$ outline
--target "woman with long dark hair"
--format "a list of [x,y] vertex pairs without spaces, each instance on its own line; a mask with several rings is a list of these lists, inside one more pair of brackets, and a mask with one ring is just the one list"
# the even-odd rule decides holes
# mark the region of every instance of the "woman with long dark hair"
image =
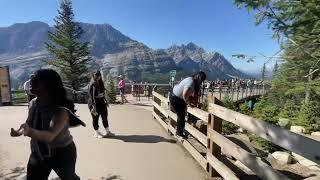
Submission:
[[66,92],[59,74],[53,70],[49,69],[43,69],[37,71],[31,80],[31,92],[37,96],[30,103],[28,116],[26,123],[22,124],[18,130],[11,129],[11,136],[15,137],[23,135],[31,137],[31,153],[27,168],[27,180],[43,180],[47,179],[52,169],[53,169],[62,180],[71,180],[80,179],[75,172],[75,167],[77,156],[77,151],[68,127],[72,126],[85,125],[74,113],[75,112],[74,105],[71,101],[67,99]]
[[[95,131],[94,137],[100,138],[105,137],[109,135],[111,136],[114,134],[109,131],[108,115],[108,111],[107,106],[108,108],[108,103],[105,97],[105,89],[106,91],[104,84],[102,80],[100,71],[98,71],[92,76],[92,80],[89,86],[89,95],[90,93],[88,105],[90,110],[93,121],[93,127]],[[105,128],[105,133],[103,134],[102,135],[99,131],[99,126],[98,119],[99,121],[99,116],[101,116],[104,128]]]
[[198,93],[200,91],[200,87],[202,83],[206,78],[206,74],[202,71],[199,71],[199,72],[195,74],[191,77],[186,78],[179,83],[179,84],[175,85],[173,89],[173,93],[170,96],[170,102],[171,106],[178,116],[177,123],[176,135],[179,137],[183,138],[184,136],[185,118],[187,105],[191,107],[195,107],[197,105],[191,102],[191,100],[194,93]]

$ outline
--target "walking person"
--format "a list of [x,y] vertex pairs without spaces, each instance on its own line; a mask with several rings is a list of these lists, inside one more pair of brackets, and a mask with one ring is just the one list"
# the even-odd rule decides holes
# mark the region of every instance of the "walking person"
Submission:
[[[100,138],[105,137],[109,135],[113,135],[109,129],[108,116],[108,111],[107,106],[108,108],[108,103],[105,97],[105,89],[106,91],[104,84],[102,80],[100,71],[97,71],[92,77],[91,84],[90,82],[89,89],[89,96],[88,105],[93,121],[93,127],[95,131],[94,135],[93,136],[97,138]],[[101,116],[102,122],[105,129],[105,133],[103,133],[103,134],[99,132],[99,124],[98,119],[99,121],[99,116]]]
[[135,86],[136,82],[137,81],[133,81],[131,87],[131,91],[133,98],[135,96],[136,84]]
[[31,138],[31,153],[27,167],[27,180],[47,180],[51,170],[54,170],[62,180],[76,180],[80,179],[75,172],[75,168],[77,156],[77,150],[69,130],[69,127],[81,125],[86,126],[74,113],[75,112],[74,105],[71,101],[67,99],[65,90],[63,86],[62,81],[58,73],[50,69],[42,69],[37,71],[31,80],[31,92],[37,96],[30,101],[29,112],[26,122],[20,126],[18,130],[11,128],[11,137],[17,137],[23,135]]
[[202,82],[206,79],[206,75],[203,71],[199,71],[199,72],[195,74],[191,77],[186,78],[183,80],[178,84],[174,86],[172,94],[170,96],[170,103],[173,109],[177,114],[178,118],[177,120],[177,124],[176,135],[180,138],[185,138],[184,134],[185,120],[187,105],[191,107],[195,107],[196,105],[191,102],[191,99],[194,94],[195,93],[199,92],[201,87]]
[[118,87],[120,92],[121,100],[121,104],[128,103],[128,102],[125,96],[125,82],[122,75],[117,76],[121,79],[120,80],[118,84]]
[[35,99],[35,95],[33,93],[32,94],[30,90],[31,88],[31,79],[32,79],[34,75],[30,75],[30,78],[25,82],[23,86],[24,88],[24,90],[28,98],[28,104],[34,97]]

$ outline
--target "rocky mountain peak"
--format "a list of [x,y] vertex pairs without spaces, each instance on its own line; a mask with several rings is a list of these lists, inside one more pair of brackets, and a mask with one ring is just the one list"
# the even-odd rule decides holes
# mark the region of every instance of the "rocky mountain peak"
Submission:
[[[236,69],[220,54],[216,52],[207,52],[201,47],[192,42],[185,45],[173,45],[167,49],[152,49],[142,43],[132,39],[111,26],[110,24],[102,24],[80,23],[85,33],[81,37],[81,41],[89,42],[91,47],[91,55],[94,60],[92,66],[96,68],[103,66],[108,72],[104,73],[114,75],[123,74],[129,79],[134,80],[138,80],[148,76],[168,74],[170,70],[176,70],[185,74],[189,74],[197,71],[201,69],[208,73],[208,79],[223,78],[228,78],[227,74],[238,76],[245,75]],[[46,67],[47,63],[50,59],[44,45],[48,40],[47,35],[49,31],[55,30],[47,24],[39,21],[34,21],[27,23],[17,23],[8,27],[0,27],[0,65],[10,65],[11,77],[15,77],[14,81],[20,84],[27,79],[30,73],[42,67]]]

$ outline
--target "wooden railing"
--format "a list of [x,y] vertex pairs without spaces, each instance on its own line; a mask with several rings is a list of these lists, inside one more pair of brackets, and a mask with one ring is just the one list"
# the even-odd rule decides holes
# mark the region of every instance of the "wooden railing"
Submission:
[[[187,110],[188,114],[195,116],[201,121],[207,125],[207,131],[204,133],[189,123],[186,123],[185,130],[192,136],[193,140],[186,139],[184,140],[177,140],[211,176],[215,176],[219,175],[228,180],[239,179],[238,175],[222,161],[225,158],[221,156],[221,149],[223,149],[223,154],[227,154],[238,160],[256,174],[263,179],[281,180],[290,179],[264,162],[262,158],[255,154],[249,152],[222,135],[222,121],[224,120],[232,123],[271,142],[284,148],[290,151],[301,155],[318,164],[320,164],[320,142],[275,126],[264,121],[233,111],[222,106],[222,102],[213,96],[208,96],[209,107],[209,111],[207,112],[197,108],[188,108]],[[154,91],[153,92],[153,116],[163,127],[167,131],[171,134],[175,134],[176,131],[175,126],[177,119],[177,115],[170,110],[170,104],[169,99]]]
[[203,89],[202,91],[205,96],[209,94],[210,94],[216,97],[220,100],[221,100],[226,97],[232,98],[230,99],[235,102],[245,100],[251,97],[257,97],[266,94],[269,88],[269,86],[261,85],[254,85],[256,86],[248,87],[238,87],[240,88],[234,87],[229,87],[231,88],[226,87],[222,87],[220,88],[216,87],[212,89]]

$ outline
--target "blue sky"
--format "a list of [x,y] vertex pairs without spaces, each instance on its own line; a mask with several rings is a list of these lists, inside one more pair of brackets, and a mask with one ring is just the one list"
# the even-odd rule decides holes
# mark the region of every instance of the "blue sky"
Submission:
[[[245,70],[260,70],[265,59],[263,58],[257,58],[255,63],[249,63],[232,58],[232,54],[242,53],[254,56],[260,53],[270,56],[279,50],[279,46],[275,40],[271,38],[272,32],[264,25],[254,26],[254,14],[248,13],[245,9],[241,10],[237,9],[233,4],[233,0],[73,0],[73,6],[76,20],[89,23],[108,23],[126,35],[147,45],[152,48],[166,48],[173,44],[179,44],[193,42],[201,46],[208,51],[217,51],[221,53],[237,68]],[[53,25],[53,19],[57,14],[59,0],[2,0],[0,3],[0,27],[8,26],[18,22],[42,21]],[[271,62],[268,66],[272,66]]]

